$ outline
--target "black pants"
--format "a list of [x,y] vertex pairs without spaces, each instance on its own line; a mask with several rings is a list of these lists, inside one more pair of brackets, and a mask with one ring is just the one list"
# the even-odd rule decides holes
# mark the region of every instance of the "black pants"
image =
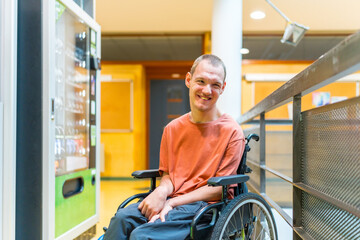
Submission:
[[165,218],[165,222],[163,222],[159,219],[153,223],[149,223],[146,217],[142,215],[138,208],[139,203],[132,204],[125,208],[119,210],[111,220],[109,226],[109,227],[104,236],[104,240],[123,240],[127,239],[134,240],[184,240],[190,233],[190,225],[194,216],[197,212],[208,204],[208,203],[200,201],[193,203],[179,206],[170,211]]

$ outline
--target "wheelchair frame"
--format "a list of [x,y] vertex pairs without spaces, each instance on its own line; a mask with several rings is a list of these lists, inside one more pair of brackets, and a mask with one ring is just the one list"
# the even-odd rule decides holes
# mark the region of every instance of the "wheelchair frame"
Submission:
[[[251,173],[252,170],[246,165],[247,152],[251,150],[249,143],[251,139],[258,141],[260,137],[255,134],[251,134],[246,137],[245,149],[239,166],[237,171],[237,175],[233,175],[220,177],[214,177],[208,180],[208,185],[213,186],[222,186],[222,197],[221,201],[208,205],[202,209],[195,215],[191,224],[191,230],[188,239],[200,240],[207,239],[215,240],[220,239],[237,239],[241,240],[250,239],[255,234],[265,234],[266,239],[277,240],[277,231],[275,221],[270,207],[264,199],[259,195],[247,192],[246,182],[250,177],[244,173]],[[126,199],[117,209],[127,207],[125,206],[137,198],[140,201],[150,194],[156,187],[156,178],[161,176],[157,168],[152,170],[133,171],[132,176],[139,179],[151,178],[151,184],[149,192],[134,195]],[[234,192],[235,198],[230,200],[227,195],[229,185],[238,184]],[[257,232],[257,227],[260,227],[260,232]],[[236,221],[236,226],[231,222]],[[257,214],[261,214],[259,217]]]

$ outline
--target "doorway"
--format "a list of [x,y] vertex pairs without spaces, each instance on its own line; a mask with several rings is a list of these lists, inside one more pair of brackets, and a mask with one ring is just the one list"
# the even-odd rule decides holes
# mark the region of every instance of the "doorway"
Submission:
[[188,88],[186,86],[184,80],[155,80],[150,80],[150,102],[149,133],[149,169],[155,169],[159,167],[159,160],[160,146],[163,130],[168,123],[174,119],[190,111]]

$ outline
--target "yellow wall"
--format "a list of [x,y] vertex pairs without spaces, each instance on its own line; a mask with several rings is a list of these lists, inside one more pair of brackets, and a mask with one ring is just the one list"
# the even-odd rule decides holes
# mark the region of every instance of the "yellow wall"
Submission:
[[144,68],[140,65],[126,65],[103,63],[101,73],[103,75],[111,75],[113,79],[132,79],[134,90],[134,123],[133,131],[128,133],[101,133],[101,141],[104,145],[105,157],[105,171],[100,175],[103,177],[130,177],[132,172],[136,170],[145,169],[146,165],[146,123],[145,119],[146,115],[146,90],[145,92],[146,86]]
[[[242,75],[250,73],[292,73],[296,74],[299,73],[311,64],[311,62],[305,62],[301,61],[297,62],[289,61],[244,61],[242,68]],[[244,113],[250,109],[285,83],[286,82],[271,82],[267,81],[261,82],[262,81],[254,82],[246,81],[243,76],[242,81],[242,113]],[[344,96],[351,98],[356,96],[356,82],[335,82],[319,89],[315,92],[330,92],[330,96]],[[284,105],[265,114],[265,118],[278,119],[288,119],[289,117],[288,105]],[[302,102],[302,111],[316,107],[312,105],[312,95],[311,93],[303,97]]]

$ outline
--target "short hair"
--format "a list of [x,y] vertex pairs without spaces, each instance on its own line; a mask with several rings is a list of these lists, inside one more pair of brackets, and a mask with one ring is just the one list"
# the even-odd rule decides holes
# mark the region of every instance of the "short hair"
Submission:
[[192,66],[190,72],[192,76],[198,65],[201,61],[205,60],[209,61],[210,64],[216,67],[220,66],[223,68],[224,76],[224,80],[223,78],[224,82],[226,78],[226,68],[224,63],[218,56],[211,54],[206,54],[202,55],[195,60]]

